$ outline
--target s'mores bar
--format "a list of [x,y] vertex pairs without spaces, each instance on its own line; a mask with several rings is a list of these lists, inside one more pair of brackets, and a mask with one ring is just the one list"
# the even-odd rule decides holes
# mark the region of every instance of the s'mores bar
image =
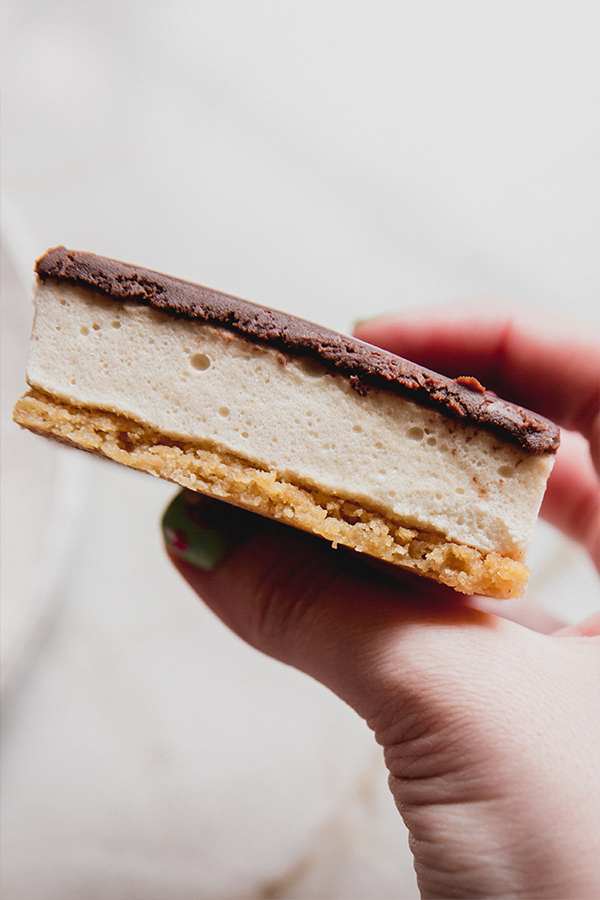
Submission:
[[526,553],[559,441],[559,429],[542,417],[499,399],[470,377],[449,379],[370,345],[285,314],[175,278],[99,256],[56,247],[37,260],[36,310],[27,375],[30,390],[15,405],[14,420],[28,429],[321,536],[330,541],[427,576],[461,591],[503,598],[521,596],[527,581]]

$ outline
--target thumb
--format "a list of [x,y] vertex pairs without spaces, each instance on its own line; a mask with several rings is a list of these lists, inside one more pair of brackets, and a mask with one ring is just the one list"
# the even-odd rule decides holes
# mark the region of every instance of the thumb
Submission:
[[373,726],[381,708],[389,702],[389,693],[398,687],[398,650],[404,634],[433,625],[469,625],[493,618],[465,605],[451,589],[386,566],[382,567],[342,548],[335,550],[323,540],[186,490],[176,497],[164,515],[163,529],[169,554],[181,574],[224,623],[253,647],[314,677],[339,695]]
[[334,691],[365,719],[383,748],[393,794],[410,833],[420,888],[426,897],[570,897],[597,896],[598,820],[598,659],[588,636],[547,637],[469,606],[449,589],[406,573],[393,574],[350,552],[331,548],[324,540],[185,491],[172,502],[162,521],[168,549],[177,568],[217,615],[241,637],[260,650],[311,675]]

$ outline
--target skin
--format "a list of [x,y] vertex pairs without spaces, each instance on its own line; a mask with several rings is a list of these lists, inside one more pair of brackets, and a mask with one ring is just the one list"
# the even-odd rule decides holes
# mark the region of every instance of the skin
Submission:
[[[333,690],[365,719],[383,749],[393,799],[409,830],[420,891],[425,898],[599,898],[600,889],[600,612],[579,625],[560,628],[549,616],[525,614],[530,605],[463,597],[444,587],[331,547],[321,540],[234,509],[221,507],[219,518],[236,537],[222,561],[206,572],[172,555],[173,563],[207,604],[235,632],[258,649],[311,675]],[[429,310],[427,316],[391,315],[358,325],[356,336],[450,375],[470,374],[501,395],[555,419],[566,431],[541,514],[586,547],[598,565],[600,538],[598,455],[600,431],[600,342],[589,327],[535,313],[506,312],[506,305],[480,301]],[[208,521],[215,503],[193,495]]]

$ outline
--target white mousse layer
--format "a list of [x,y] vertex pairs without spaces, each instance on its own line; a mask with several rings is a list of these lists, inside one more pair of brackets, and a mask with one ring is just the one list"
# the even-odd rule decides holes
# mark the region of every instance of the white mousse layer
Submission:
[[28,373],[29,384],[70,403],[128,415],[174,438],[208,442],[299,483],[373,507],[411,526],[441,532],[448,539],[523,560],[553,462],[552,454],[532,455],[484,430],[461,423],[390,392],[373,389],[363,398],[346,381],[309,360],[296,359],[221,329],[157,312],[137,303],[113,301],[95,291],[60,282],[48,281],[39,283]]

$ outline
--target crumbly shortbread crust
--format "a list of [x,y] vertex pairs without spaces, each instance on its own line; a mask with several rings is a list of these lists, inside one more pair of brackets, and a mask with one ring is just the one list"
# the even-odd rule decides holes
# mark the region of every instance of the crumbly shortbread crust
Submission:
[[477,593],[500,598],[522,596],[529,572],[525,564],[493,552],[486,552],[448,540],[442,534],[414,529],[376,509],[370,509],[348,499],[289,481],[275,472],[263,470],[236,454],[226,452],[206,442],[170,439],[130,418],[110,412],[77,407],[33,389],[17,403],[14,414],[15,422],[35,432],[49,436],[76,447],[100,454],[127,465],[324,537],[335,545],[339,543],[434,579],[464,593]]

